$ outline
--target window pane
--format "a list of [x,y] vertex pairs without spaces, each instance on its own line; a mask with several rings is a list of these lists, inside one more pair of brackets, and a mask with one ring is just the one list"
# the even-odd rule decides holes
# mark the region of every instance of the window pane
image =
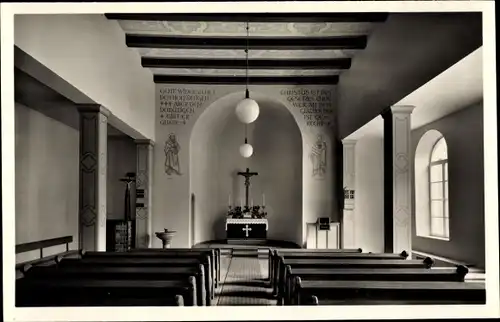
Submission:
[[443,205],[442,201],[431,201],[431,216],[432,218],[437,217],[443,217]]
[[443,199],[443,183],[441,182],[437,182],[439,183],[431,183],[431,190],[430,195],[431,199]]
[[445,200],[444,203],[444,217],[448,218],[449,216],[449,204],[448,200]]
[[441,218],[431,218],[431,235],[436,236],[444,236],[445,230],[444,232],[443,220],[445,219]]
[[442,166],[438,164],[439,165],[431,165],[430,168],[430,178],[431,182],[443,181],[441,180],[443,180],[442,175],[443,177],[442,170]]
[[431,161],[446,160],[447,158],[447,148],[446,141],[442,138],[435,144],[431,157]]
[[449,238],[449,219],[447,218],[445,219],[444,220],[444,236]]
[[444,179],[447,180],[448,180],[448,164],[447,162],[443,164],[444,168]]

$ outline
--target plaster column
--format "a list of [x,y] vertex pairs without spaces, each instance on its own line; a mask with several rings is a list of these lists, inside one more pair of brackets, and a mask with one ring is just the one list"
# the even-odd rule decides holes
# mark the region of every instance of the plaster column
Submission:
[[102,106],[95,104],[78,105],[78,110],[80,114],[80,149],[79,210],[79,247],[89,251],[106,251],[106,245],[107,184],[107,135],[108,119],[110,112]]
[[414,161],[411,151],[411,116],[414,106],[394,106],[382,114],[384,121],[384,222],[385,252],[399,253],[406,250],[411,256],[412,246],[411,211],[411,201],[412,189],[411,171]]
[[150,140],[136,140],[137,148],[137,164],[136,187],[136,248],[150,248],[152,243],[152,198],[153,176],[153,149],[154,143]]
[[343,248],[356,248],[355,235],[355,218],[354,214],[355,208],[355,155],[355,148],[356,140],[342,140],[343,148],[343,187],[344,191],[343,214],[343,225],[342,229],[343,235]]

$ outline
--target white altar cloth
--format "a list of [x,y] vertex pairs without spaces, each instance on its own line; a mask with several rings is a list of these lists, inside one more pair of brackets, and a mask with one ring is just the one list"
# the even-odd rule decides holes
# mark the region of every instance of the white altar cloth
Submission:
[[228,224],[265,224],[266,226],[266,232],[268,229],[268,221],[267,219],[247,218],[237,219],[239,218],[227,218],[226,221],[226,232],[228,227]]

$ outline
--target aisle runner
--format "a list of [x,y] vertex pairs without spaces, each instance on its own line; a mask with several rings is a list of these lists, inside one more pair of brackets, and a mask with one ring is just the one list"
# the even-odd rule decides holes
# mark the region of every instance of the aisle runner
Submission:
[[261,305],[276,305],[276,300],[272,299],[271,295],[272,291],[269,286],[266,280],[267,274],[267,260],[247,257],[233,257],[230,261],[228,270],[224,281],[224,275],[221,276],[223,280],[221,292],[218,298],[217,305],[222,306],[226,305],[230,306]]

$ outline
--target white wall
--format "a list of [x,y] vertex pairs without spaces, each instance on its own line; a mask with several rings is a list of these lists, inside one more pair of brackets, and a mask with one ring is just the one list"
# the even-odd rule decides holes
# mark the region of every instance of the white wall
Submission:
[[383,137],[366,136],[361,138],[356,142],[355,149],[355,188],[354,232],[355,248],[362,248],[364,252],[383,252],[384,248],[384,214],[383,210],[384,202],[384,179],[383,156]]
[[338,89],[339,99],[338,103],[339,135],[343,139],[380,114],[387,107],[393,105],[412,92],[482,45],[482,22],[480,13],[441,13],[433,14],[411,13],[391,13],[386,22],[377,27],[369,37],[367,47],[353,58],[352,67],[341,74]]
[[[213,220],[217,220],[216,212],[220,212],[219,201],[217,197],[219,190],[218,184],[219,182],[219,168],[217,163],[218,155],[218,145],[214,144],[216,142],[215,137],[218,132],[214,129],[208,129],[207,126],[201,125],[200,134],[197,138],[196,143],[191,150],[192,177],[191,192],[194,195],[191,206],[190,227],[189,231],[190,239],[196,243],[215,239],[220,234],[213,230],[214,226]],[[228,201],[228,197],[223,205],[227,207]],[[220,229],[214,228],[219,232]]]
[[[206,164],[203,169],[210,169],[210,174],[197,169],[192,162],[197,158],[204,155],[210,141],[206,134],[215,128],[222,129],[229,116],[234,114],[235,105],[245,96],[241,86],[217,86],[157,85],[157,109],[156,138],[154,162],[155,172],[153,211],[153,230],[158,231],[168,228],[178,232],[172,243],[173,247],[186,247],[190,245],[191,239],[190,231],[192,222],[191,193],[195,193],[195,199],[207,203],[210,197],[204,194],[211,187],[212,181],[206,181],[219,175]],[[340,218],[336,200],[337,194],[335,185],[334,131],[335,88],[330,86],[251,86],[249,95],[263,105],[270,104],[277,104],[287,109],[297,124],[302,138],[302,191],[301,195],[302,203],[301,213],[302,219],[302,242],[305,242],[306,222],[315,222],[317,217],[328,216],[336,221]],[[175,134],[180,146],[179,157],[182,175],[166,175],[165,170],[165,161],[164,144],[171,132]],[[327,172],[322,178],[312,177],[313,168],[309,155],[320,133],[327,146]],[[309,113],[303,109],[301,100],[310,100],[321,102],[320,112]],[[167,114],[176,114],[183,115],[178,124],[164,124]],[[194,225],[201,227],[197,220],[209,208],[195,207]],[[208,225],[200,235],[210,239],[212,226]],[[220,196],[221,204],[216,207],[227,207],[227,192]],[[153,247],[158,247],[162,244],[157,238],[153,242]],[[266,207],[285,207],[282,205],[271,205],[266,199]],[[324,124],[314,123],[318,120],[325,120]],[[272,136],[273,132],[268,132],[267,136]],[[295,228],[290,228],[296,236]],[[203,187],[199,181],[204,181]]]
[[155,97],[154,86],[151,73],[141,66],[139,54],[126,46],[124,33],[116,21],[109,21],[102,15],[46,14],[34,14],[30,15],[16,15],[14,21],[14,44],[85,94],[95,102],[104,106],[111,111],[118,123],[123,122],[134,129],[146,138],[154,140]]
[[[483,132],[483,112],[482,103],[479,103],[412,131],[412,144],[414,152],[421,137],[429,130],[433,129],[442,133],[447,143],[449,163],[448,169],[449,185],[450,240],[448,241],[416,236],[414,227],[413,232],[413,249],[469,263],[484,268],[485,254],[484,197]],[[411,226],[415,227],[415,217]]]
[[[79,156],[79,132],[72,128],[23,105],[16,103],[15,108],[15,168],[16,224],[15,239],[18,244],[71,235],[74,242],[70,245],[70,249],[76,249],[78,242]],[[16,255],[16,262],[22,262],[38,258],[40,253],[35,251]],[[65,246],[48,248],[44,253],[45,256],[65,251]]]
[[[108,136],[108,151],[107,162],[108,166],[107,175],[107,219],[125,219],[125,195],[126,183],[119,180],[124,177],[127,172],[131,172],[136,173],[136,163],[137,159],[136,146],[135,142],[129,137],[113,136]],[[135,185],[131,184],[131,202],[132,218],[135,218]]]

